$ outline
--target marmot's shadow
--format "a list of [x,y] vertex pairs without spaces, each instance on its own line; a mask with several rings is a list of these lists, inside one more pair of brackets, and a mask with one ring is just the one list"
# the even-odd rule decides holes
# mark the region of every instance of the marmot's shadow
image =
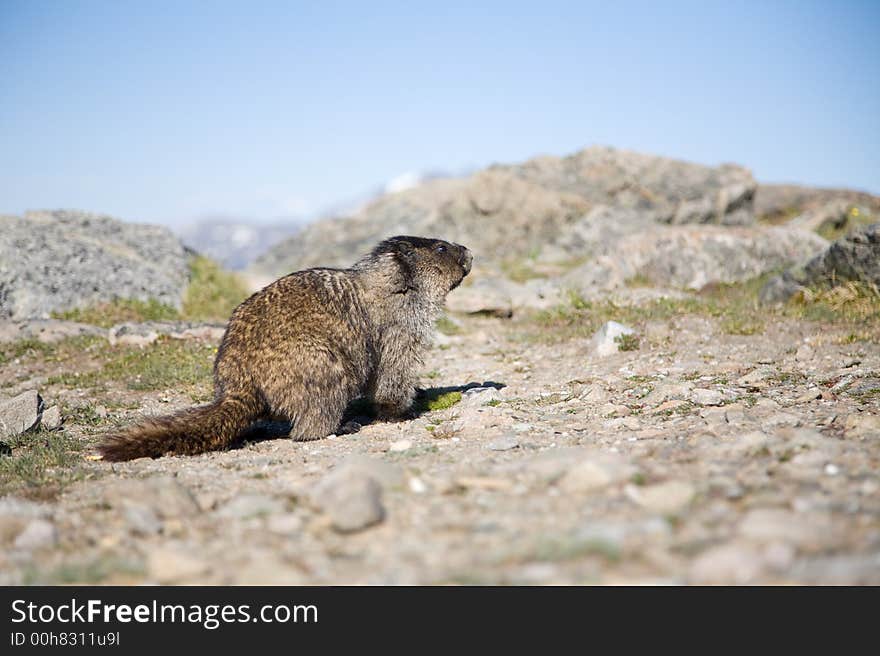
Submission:
[[[505,384],[492,381],[472,382],[463,385],[418,389],[415,401],[407,419],[413,419],[431,411],[431,405],[445,395],[454,392],[463,393],[470,389],[485,388],[504,389]],[[240,448],[247,443],[283,438],[289,435],[292,425],[288,422],[266,420],[256,422],[239,436],[230,449]],[[363,397],[350,403],[345,412],[341,424],[342,432],[355,432],[360,428],[376,421],[376,411],[371,402]]]

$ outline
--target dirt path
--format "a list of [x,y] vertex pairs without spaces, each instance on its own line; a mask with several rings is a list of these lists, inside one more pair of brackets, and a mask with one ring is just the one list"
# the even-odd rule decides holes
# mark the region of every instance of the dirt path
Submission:
[[[461,402],[402,423],[366,425],[360,433],[307,443],[271,438],[232,451],[189,458],[165,458],[114,465],[77,459],[72,477],[44,500],[33,486],[16,488],[0,500],[0,582],[209,583],[301,584],[350,583],[867,583],[880,584],[880,345],[820,323],[786,321],[770,324],[762,335],[736,336],[724,333],[715,319],[692,315],[642,325],[640,348],[597,359],[590,354],[588,338],[556,341],[539,326],[492,319],[468,319],[427,358],[423,386],[464,390]],[[139,414],[173,410],[207,394],[207,381],[136,391],[121,378],[81,389],[58,373],[96,370],[87,348],[60,359],[37,357],[2,364],[0,380],[6,394],[37,385],[46,399],[72,408],[62,433],[86,447],[101,430]]]

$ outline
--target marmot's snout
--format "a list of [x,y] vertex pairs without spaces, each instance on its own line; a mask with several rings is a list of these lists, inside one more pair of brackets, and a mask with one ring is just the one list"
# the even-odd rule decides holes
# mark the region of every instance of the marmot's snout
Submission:
[[455,244],[460,248],[460,256],[459,261],[462,267],[465,277],[471,271],[471,267],[473,259],[471,252],[465,247],[459,244]]

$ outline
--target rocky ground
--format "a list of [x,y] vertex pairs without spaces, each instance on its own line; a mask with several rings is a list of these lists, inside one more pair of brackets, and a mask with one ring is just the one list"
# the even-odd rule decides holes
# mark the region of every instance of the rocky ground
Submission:
[[48,406],[57,404],[65,418],[61,430],[38,429],[9,440],[7,455],[0,456],[0,583],[133,583],[369,584],[769,583],[880,584],[880,340],[876,333],[846,324],[767,314],[754,329],[733,329],[725,317],[683,307],[617,316],[636,332],[607,350],[590,339],[597,324],[589,307],[503,319],[474,316],[454,317],[425,363],[422,381],[435,408],[408,422],[367,424],[359,433],[306,443],[256,438],[229,452],[109,464],[88,459],[99,433],[144,414],[172,411],[207,398],[217,329],[194,330],[154,341],[162,329],[129,330],[127,344],[83,333],[48,345],[41,341],[84,332],[68,323],[19,328],[17,340],[0,346],[0,394],[10,397],[37,388]]

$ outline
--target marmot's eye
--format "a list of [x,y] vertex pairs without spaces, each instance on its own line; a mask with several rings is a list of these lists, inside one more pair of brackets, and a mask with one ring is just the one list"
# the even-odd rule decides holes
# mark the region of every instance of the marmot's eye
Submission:
[[446,246],[442,245],[437,245],[434,250],[438,253],[445,253],[447,249],[446,250]]

